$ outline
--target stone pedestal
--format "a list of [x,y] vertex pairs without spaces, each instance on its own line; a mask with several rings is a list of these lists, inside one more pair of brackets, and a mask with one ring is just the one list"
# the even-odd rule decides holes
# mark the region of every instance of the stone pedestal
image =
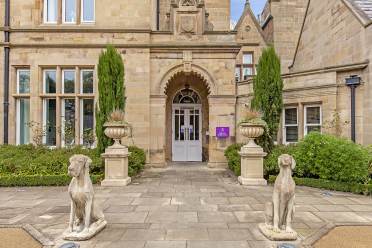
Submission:
[[114,145],[106,149],[104,154],[101,154],[105,161],[105,178],[100,185],[104,186],[115,187],[127,186],[131,182],[131,178],[128,175],[128,158],[129,154],[127,146],[118,145]]
[[260,146],[256,145],[252,143],[247,144],[249,145],[243,146],[239,154],[241,155],[241,175],[238,179],[239,183],[243,185],[258,186],[262,186],[267,185],[267,181],[263,178],[263,158],[267,155]]

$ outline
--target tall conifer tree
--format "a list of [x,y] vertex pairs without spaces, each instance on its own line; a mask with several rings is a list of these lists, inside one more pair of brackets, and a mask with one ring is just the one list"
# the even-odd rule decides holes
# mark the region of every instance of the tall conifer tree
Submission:
[[103,126],[111,112],[116,109],[124,110],[125,106],[124,65],[121,56],[113,46],[110,45],[100,54],[98,68],[98,80],[99,100],[96,106],[96,127],[97,147],[99,152],[103,153],[108,146],[112,144],[112,140],[105,136]]
[[279,127],[281,114],[283,109],[283,81],[281,77],[281,67],[280,60],[273,47],[271,46],[264,50],[257,66],[257,74],[254,78],[253,82],[254,94],[251,104],[252,109],[260,111],[263,114],[262,118],[268,123],[268,129],[265,135],[260,138],[259,143],[264,147],[265,151],[270,152],[274,145],[274,139],[276,138]]

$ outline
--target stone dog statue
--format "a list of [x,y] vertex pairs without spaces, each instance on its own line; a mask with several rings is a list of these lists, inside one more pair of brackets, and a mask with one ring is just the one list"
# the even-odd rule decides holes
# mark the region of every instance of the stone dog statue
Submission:
[[70,164],[68,168],[68,173],[72,178],[68,191],[71,199],[71,210],[69,224],[69,228],[64,232],[63,237],[65,240],[78,241],[88,240],[104,229],[107,224],[104,218],[104,215],[101,209],[95,201],[93,185],[89,175],[89,168],[92,162],[92,161],[89,157],[82,155],[74,155],[69,159]]
[[273,200],[265,205],[265,223],[259,225],[260,230],[268,239],[278,241],[297,240],[297,233],[293,230],[291,225],[295,210],[294,202],[295,198],[295,183],[292,177],[292,171],[295,167],[296,163],[293,157],[287,154],[284,154],[279,157],[278,161],[280,172],[275,182],[273,196]]

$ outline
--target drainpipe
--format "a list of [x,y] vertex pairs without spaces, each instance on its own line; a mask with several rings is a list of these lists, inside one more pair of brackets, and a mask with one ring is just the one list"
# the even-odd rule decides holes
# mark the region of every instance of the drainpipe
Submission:
[[355,101],[356,97],[356,89],[361,83],[361,77],[360,77],[356,75],[353,75],[348,78],[346,78],[346,84],[351,90],[351,138],[353,142],[356,142],[356,113],[355,115],[356,107]]
[[160,0],[157,0],[157,4],[156,8],[157,8],[156,13],[157,17],[156,15],[156,23],[157,27],[156,25],[158,32],[160,29]]
[[4,55],[4,100],[3,104],[4,108],[4,115],[3,119],[4,125],[4,137],[3,141],[4,145],[9,143],[8,139],[9,117],[9,61],[10,49],[9,45],[10,37],[10,0],[6,0],[5,3],[5,15],[4,36],[5,40]]

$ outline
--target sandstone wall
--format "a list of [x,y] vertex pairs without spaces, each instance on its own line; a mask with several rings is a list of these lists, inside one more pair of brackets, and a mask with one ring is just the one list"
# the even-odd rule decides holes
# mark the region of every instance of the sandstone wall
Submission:
[[[294,53],[297,45],[298,39],[303,21],[308,0],[282,0],[278,1],[271,1],[271,13],[273,17],[273,32],[274,46],[282,61],[282,72],[284,73],[288,72],[288,66],[290,66],[293,60]],[[270,26],[266,27],[270,29]]]
[[[137,1],[129,0],[96,0],[96,13],[95,24],[81,24],[79,28],[83,27],[106,28],[135,29],[151,29],[153,18],[152,0],[135,0]],[[11,26],[14,28],[27,28],[44,26],[53,27],[57,25],[51,25],[43,24],[43,5],[41,0],[11,0]],[[76,25],[66,25],[60,24],[57,26],[72,27],[76,27]],[[63,13],[60,9],[59,13]]]
[[364,43],[364,28],[353,14],[342,1],[334,0],[325,1],[319,0],[311,0],[308,13],[305,23],[294,65],[291,70],[292,72],[332,66],[349,64],[362,62],[366,59],[364,49],[367,49]]

